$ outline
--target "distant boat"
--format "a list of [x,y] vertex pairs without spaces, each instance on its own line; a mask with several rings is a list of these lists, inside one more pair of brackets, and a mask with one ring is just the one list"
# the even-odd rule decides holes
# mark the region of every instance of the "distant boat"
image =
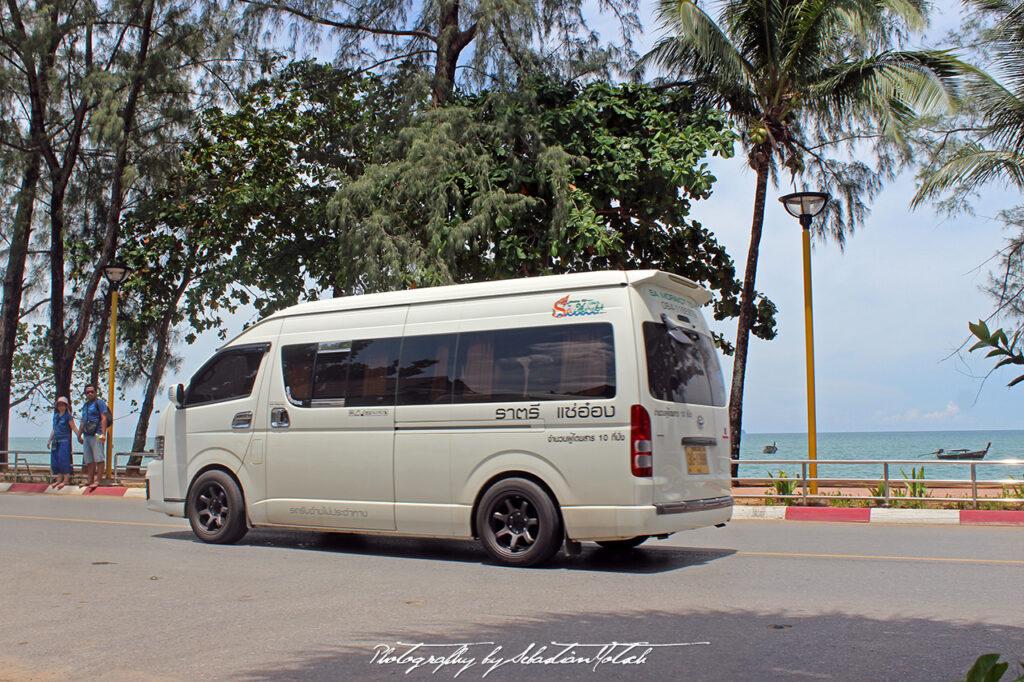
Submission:
[[763,449],[763,453],[768,454],[772,454],[777,452],[777,447],[776,442],[772,441],[774,442],[770,445],[766,445]]
[[940,459],[953,459],[957,460],[966,459],[981,459],[987,454],[992,442],[988,442],[984,450],[972,451],[965,449],[960,449],[946,450],[940,449],[933,454]]

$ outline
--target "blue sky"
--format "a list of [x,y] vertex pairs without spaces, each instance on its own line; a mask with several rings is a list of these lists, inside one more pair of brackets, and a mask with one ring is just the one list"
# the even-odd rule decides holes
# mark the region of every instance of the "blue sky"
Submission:
[[[967,322],[989,315],[993,302],[978,289],[987,281],[991,256],[1003,243],[1002,225],[990,217],[1020,202],[1021,196],[993,186],[978,204],[978,216],[950,219],[936,215],[928,206],[912,212],[908,205],[915,188],[912,175],[903,175],[880,193],[864,226],[848,238],[844,252],[832,243],[816,243],[812,255],[818,431],[884,431],[1022,428],[1024,385],[1012,390],[1004,385],[1016,374],[1004,369],[981,384],[990,363],[976,353],[961,361],[955,352],[968,338]],[[786,184],[769,192],[756,286],[778,305],[778,337],[770,343],[752,338],[745,390],[744,427],[747,432],[806,432],[806,399],[800,228],[776,198],[795,189]],[[711,198],[694,206],[693,216],[714,232],[739,265],[746,261],[755,177],[741,158],[709,161],[718,180]],[[186,357],[179,372],[165,379],[165,386],[188,379],[220,343],[211,331],[181,353]],[[959,21],[959,4],[946,1],[933,25],[932,35],[940,36]],[[13,436],[45,435],[48,428],[15,421]],[[239,332],[252,313],[243,313],[223,321],[229,338]],[[654,24],[648,20],[640,49],[645,50],[655,40]],[[733,338],[736,322],[715,323],[715,329]],[[118,421],[124,436],[135,430],[133,417]],[[731,377],[731,360],[725,357],[723,365],[727,386]],[[128,405],[119,405],[117,415],[128,415]],[[157,404],[166,403],[163,390]]]

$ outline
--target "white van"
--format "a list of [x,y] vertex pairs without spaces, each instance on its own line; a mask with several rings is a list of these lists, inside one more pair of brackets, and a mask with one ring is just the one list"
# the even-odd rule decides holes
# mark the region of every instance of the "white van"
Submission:
[[500,563],[528,566],[549,560],[565,542],[571,551],[587,540],[615,549],[632,548],[648,538],[729,521],[732,507],[726,395],[716,351],[698,308],[711,300],[710,293],[688,279],[658,271],[614,271],[531,278],[347,297],[301,304],[269,316],[227,344],[197,372],[188,385],[171,389],[173,406],[161,413],[154,460],[147,472],[147,508],[174,516],[187,516],[197,537],[209,543],[237,542],[250,526],[475,539]]

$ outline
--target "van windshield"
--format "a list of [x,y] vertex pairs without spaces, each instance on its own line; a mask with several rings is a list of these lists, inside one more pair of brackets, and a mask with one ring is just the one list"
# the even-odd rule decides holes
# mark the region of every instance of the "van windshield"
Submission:
[[643,327],[649,391],[654,398],[671,402],[714,406],[718,407],[725,406],[725,388],[716,350],[710,337],[693,331],[676,328],[673,336],[664,323],[644,322]]

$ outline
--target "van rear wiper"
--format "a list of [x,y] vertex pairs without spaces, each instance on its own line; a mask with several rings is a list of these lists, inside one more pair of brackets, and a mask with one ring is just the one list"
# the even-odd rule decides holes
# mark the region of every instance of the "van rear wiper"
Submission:
[[661,319],[665,326],[670,337],[677,342],[683,345],[692,345],[696,339],[694,332],[687,330],[671,321],[666,313],[661,313]]

